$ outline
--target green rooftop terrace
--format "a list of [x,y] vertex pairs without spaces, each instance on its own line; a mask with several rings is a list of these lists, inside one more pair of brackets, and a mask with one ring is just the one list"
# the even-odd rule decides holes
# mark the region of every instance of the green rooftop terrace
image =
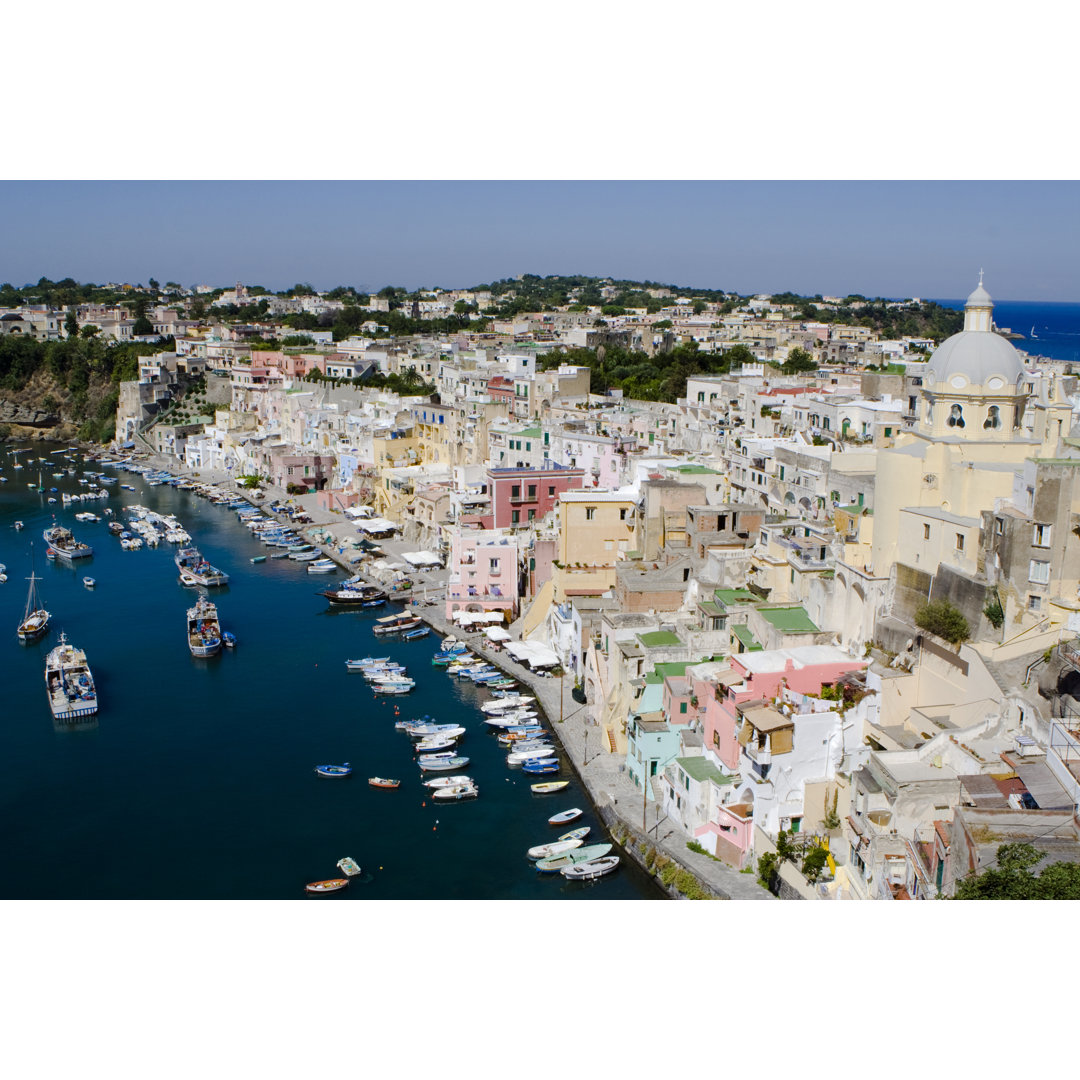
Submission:
[[655,631],[637,635],[638,639],[645,648],[652,648],[670,646],[680,646],[683,644],[676,634],[670,631]]
[[716,767],[703,757],[675,758],[677,765],[681,767],[691,778],[697,782],[711,781],[719,785],[725,785],[734,783],[738,780],[738,776],[727,776],[720,772]]
[[780,631],[791,633],[807,632],[814,633],[819,632],[819,628],[815,625],[801,605],[781,607],[761,607],[757,609],[760,615]]

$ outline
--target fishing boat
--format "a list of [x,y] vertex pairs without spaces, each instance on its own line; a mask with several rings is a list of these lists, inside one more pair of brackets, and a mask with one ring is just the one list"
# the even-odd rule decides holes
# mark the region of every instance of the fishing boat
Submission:
[[59,525],[54,525],[44,530],[43,537],[52,550],[63,560],[69,563],[76,560],[92,556],[94,550],[88,545],[76,540],[69,530]]
[[321,560],[310,561],[306,568],[308,573],[331,573],[338,569],[337,564],[328,559],[319,559]]
[[580,847],[538,860],[536,864],[536,871],[543,873],[555,873],[571,866],[587,863],[607,855],[612,849],[612,844],[594,844]]
[[310,894],[323,894],[338,891],[348,886],[349,882],[347,877],[338,879],[331,879],[309,883],[305,887],[305,891]]
[[95,714],[98,708],[98,700],[93,678],[88,665],[85,652],[68,643],[65,635],[61,633],[59,645],[50,651],[46,659],[45,678],[48,699],[53,716],[57,719],[68,719]]
[[475,784],[475,781],[470,777],[466,775],[458,775],[449,777],[438,777],[423,781],[422,782],[425,787],[434,789],[462,784]]
[[205,560],[197,548],[193,547],[180,548],[174,558],[174,562],[183,575],[185,573],[195,579],[195,583],[207,586],[222,586],[228,583],[229,577],[226,573],[214,567]]
[[579,808],[575,808],[553,815],[547,819],[550,825],[560,825],[575,820],[582,815],[583,811]]
[[541,794],[547,794],[560,791],[567,787],[570,782],[566,780],[560,781],[553,781],[534,783],[529,786],[534,793]]
[[90,588],[91,589],[95,587],[96,583],[93,577],[86,576],[82,580],[82,582],[86,588]]
[[182,585],[186,587],[197,587],[200,583],[192,574],[185,572],[180,572],[179,580]]
[[350,857],[345,857],[335,863],[345,876],[350,878],[361,874],[361,868],[355,860]]
[[349,659],[345,660],[347,667],[351,670],[362,670],[368,667],[376,666],[380,666],[389,662],[390,656],[377,658],[367,657],[355,660]]
[[453,755],[447,756],[440,754],[427,754],[417,759],[421,771],[449,771],[459,769],[468,765],[470,759],[466,757]]
[[570,880],[587,880],[597,878],[613,872],[618,866],[620,861],[620,857],[608,855],[564,868],[560,872],[564,877]]
[[400,780],[390,779],[378,777],[371,777],[368,781],[369,785],[380,788],[394,789],[400,786]]
[[478,797],[478,788],[474,783],[445,786],[434,790],[431,798],[441,801],[458,801]]
[[507,712],[534,702],[535,698],[531,696],[517,695],[513,697],[504,697],[483,703],[480,707],[485,714],[490,715]]
[[216,606],[204,596],[200,596],[194,607],[187,610],[187,629],[189,648],[193,656],[203,658],[215,655],[221,650],[222,636]]
[[343,587],[336,590],[331,589],[323,590],[317,594],[325,597],[333,604],[348,606],[365,606],[385,603],[387,598],[385,593],[371,586],[365,586],[358,588],[354,586]]
[[230,631],[222,631],[222,641],[225,648],[232,649],[236,647],[237,640],[234,633]]
[[430,628],[425,626],[424,627],[420,627],[404,632],[403,636],[403,640],[413,640],[427,636],[430,632]]
[[372,628],[375,635],[383,635],[412,629],[421,625],[420,618],[403,613],[377,618]]
[[529,848],[526,856],[531,860],[536,860],[553,856],[582,846],[582,839],[569,839],[571,840],[549,842]]
[[24,642],[30,642],[38,639],[46,633],[49,626],[50,614],[42,605],[37,595],[36,584],[37,578],[33,571],[29,579],[30,584],[24,614],[17,631],[19,639]]
[[352,772],[352,766],[348,763],[344,763],[340,765],[328,764],[316,766],[315,771],[320,777],[333,778],[348,777]]

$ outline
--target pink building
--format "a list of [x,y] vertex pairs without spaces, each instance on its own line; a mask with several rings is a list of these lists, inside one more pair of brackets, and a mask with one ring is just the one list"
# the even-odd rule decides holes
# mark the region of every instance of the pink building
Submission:
[[523,527],[540,520],[557,505],[561,493],[568,490],[577,490],[583,488],[584,470],[576,468],[553,468],[539,469],[488,469],[487,474],[488,493],[491,497],[491,521],[495,529]]
[[866,662],[853,659],[839,647],[828,645],[811,645],[768,651],[743,653],[729,657],[731,670],[714,683],[695,679],[695,693],[703,707],[705,752],[715,755],[729,772],[739,769],[741,747],[736,737],[739,724],[738,707],[773,700],[785,688],[800,694],[819,696],[823,685],[831,685],[848,672],[864,670]]
[[446,596],[446,617],[452,620],[454,611],[503,611],[506,623],[517,617],[519,595],[518,586],[519,574],[517,545],[513,538],[502,530],[452,529],[451,534],[451,548],[448,560],[449,574]]

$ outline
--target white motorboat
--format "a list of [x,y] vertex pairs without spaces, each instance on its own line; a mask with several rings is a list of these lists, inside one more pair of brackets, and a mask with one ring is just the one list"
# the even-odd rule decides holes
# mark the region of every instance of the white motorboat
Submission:
[[470,777],[466,775],[457,775],[455,776],[434,778],[430,780],[423,781],[424,786],[430,788],[439,788],[456,785],[469,784],[475,784],[475,781]]
[[445,786],[434,790],[431,798],[441,801],[455,801],[478,797],[478,788],[474,783]]

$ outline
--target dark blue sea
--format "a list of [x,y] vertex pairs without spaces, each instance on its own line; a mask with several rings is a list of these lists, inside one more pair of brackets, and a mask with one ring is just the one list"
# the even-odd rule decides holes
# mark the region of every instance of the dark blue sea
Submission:
[[[1016,348],[1034,357],[1041,356],[1077,364],[1080,371],[1080,303],[1058,303],[994,300],[993,319],[999,328],[1005,327],[1024,337],[1013,341]],[[942,306],[962,310],[965,299],[936,300]]]
[[[317,592],[344,575],[312,575],[289,559],[252,565],[250,557],[271,552],[251,536],[234,512],[168,486],[150,487],[138,476],[92,463],[86,467],[119,477],[107,500],[48,505],[49,488],[82,493],[77,477],[51,478],[57,467],[41,466],[44,494],[28,489],[53,444],[36,443],[22,470],[12,469],[14,442],[0,448],[0,558],[9,578],[0,587],[0,829],[0,898],[115,899],[300,899],[306,882],[339,876],[336,860],[351,855],[364,869],[345,891],[312,902],[406,899],[640,899],[660,896],[653,882],[626,857],[616,874],[586,885],[535,872],[524,851],[580,823],[593,827],[587,843],[611,841],[566,764],[557,778],[572,780],[569,788],[555,795],[535,796],[520,769],[511,769],[477,706],[490,695],[431,666],[437,635],[408,643],[374,638],[371,620],[394,609],[335,613]],[[210,590],[224,628],[237,634],[238,647],[208,660],[195,660],[186,648],[185,615],[196,594],[178,583],[172,544],[127,553],[107,530],[103,510],[133,503],[179,517],[204,555],[231,575],[229,586]],[[394,729],[395,719],[426,715],[468,727],[460,748],[481,791],[477,800],[438,806],[427,796],[407,735]],[[89,731],[57,729],[44,696],[44,661],[62,632],[86,653],[99,689],[100,711]],[[407,697],[379,698],[343,664],[347,658],[388,654],[406,663],[419,686]],[[15,633],[26,603],[32,541],[42,601],[52,614],[52,631],[37,643],[22,646]],[[47,562],[42,532],[54,517],[94,548],[94,557],[69,566]],[[347,780],[320,780],[313,766],[348,761],[356,770]],[[546,817],[576,805],[587,811],[573,826],[549,827]],[[398,790],[376,790],[365,782],[372,774],[402,779]],[[102,515],[100,524],[74,521],[82,509]],[[85,574],[96,578],[94,591],[82,586]]]

